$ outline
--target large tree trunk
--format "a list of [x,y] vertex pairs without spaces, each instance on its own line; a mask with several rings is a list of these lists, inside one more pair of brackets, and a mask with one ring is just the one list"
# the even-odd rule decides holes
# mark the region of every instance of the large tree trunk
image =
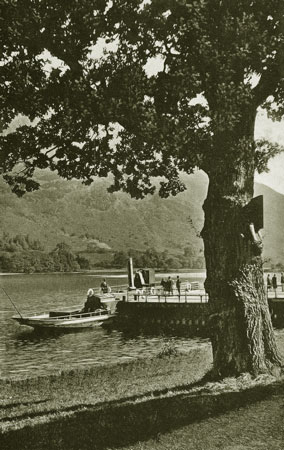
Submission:
[[[217,376],[228,376],[248,372],[255,374],[272,371],[282,364],[276,346],[263,279],[262,246],[260,242],[253,239],[253,235],[250,230],[250,224],[245,217],[243,207],[253,198],[254,170],[254,150],[253,141],[254,113],[249,120],[247,115],[245,121],[240,127],[239,136],[222,134],[215,141],[216,148],[214,153],[217,160],[208,170],[209,180],[208,196],[204,204],[205,222],[202,234],[205,247],[205,255],[207,270],[206,289],[208,293],[211,316],[210,324],[213,354],[213,373]],[[241,151],[245,152],[238,158]]]

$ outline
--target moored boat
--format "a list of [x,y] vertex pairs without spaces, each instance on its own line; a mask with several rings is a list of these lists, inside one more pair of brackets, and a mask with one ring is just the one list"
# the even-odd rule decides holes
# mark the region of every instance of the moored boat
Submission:
[[111,321],[116,316],[116,305],[118,301],[122,299],[122,293],[114,294],[107,293],[105,294],[95,294],[94,298],[99,306],[86,309],[87,301],[83,307],[67,307],[47,312],[28,315],[23,315],[18,310],[18,315],[11,317],[21,325],[32,327],[36,329],[63,330],[70,330],[84,328],[90,328],[98,326]]
[[60,313],[52,312],[26,316],[13,316],[13,319],[22,325],[33,327],[35,329],[55,329],[60,330],[86,328],[94,327],[102,325],[104,322],[109,321],[115,316],[115,313],[111,313],[110,310],[103,309],[99,309],[92,312],[83,313],[77,310],[71,310]]

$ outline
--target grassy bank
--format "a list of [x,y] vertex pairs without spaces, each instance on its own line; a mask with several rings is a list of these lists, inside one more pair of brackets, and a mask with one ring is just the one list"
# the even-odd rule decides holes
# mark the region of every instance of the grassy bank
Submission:
[[[167,348],[161,354],[149,359],[139,359],[123,363],[62,372],[52,376],[30,378],[19,381],[0,380],[1,397],[0,410],[0,447],[6,450],[18,448],[25,450],[75,450],[104,449],[120,447],[136,450],[144,449],[159,450],[163,448],[180,449],[196,449],[231,448],[218,446],[218,437],[216,437],[216,447],[208,445],[210,425],[204,427],[199,439],[192,440],[196,447],[187,446],[191,428],[209,422],[214,426],[214,420],[229,414],[237,414],[240,408],[255,408],[255,402],[269,402],[277,398],[278,406],[270,410],[279,413],[279,404],[284,398],[284,387],[283,380],[277,380],[270,376],[262,376],[255,379],[244,375],[238,378],[228,379],[213,383],[202,381],[203,377],[211,367],[212,361],[211,349],[209,345],[194,349],[187,353],[176,354],[171,347]],[[283,337],[281,333],[278,340],[283,351]],[[176,434],[176,438],[166,435],[169,431]],[[279,439],[277,433],[275,440],[277,446]],[[271,447],[258,446],[266,450]]]
[[176,355],[171,357],[162,355],[148,359],[143,359],[104,366],[93,367],[88,370],[82,369],[61,372],[60,374],[43,377],[28,378],[20,381],[6,380],[0,381],[1,396],[0,409],[0,428],[2,432],[35,424],[40,420],[51,421],[55,415],[67,416],[75,411],[116,401],[120,401],[145,395],[153,395],[157,391],[167,391],[182,385],[189,385],[201,379],[210,368],[212,360],[211,350],[209,346],[192,350],[188,353]]
[[[244,375],[238,378],[222,380],[218,383],[203,382],[181,385],[160,390],[150,391],[146,387],[143,393],[106,402],[86,401],[72,405],[63,405],[55,410],[28,411],[18,411],[19,405],[14,404],[18,413],[12,417],[10,409],[10,425],[7,421],[8,417],[2,420],[2,432],[0,436],[0,446],[5,450],[20,448],[24,450],[99,450],[124,447],[130,450],[148,449],[159,450],[166,448],[173,450],[196,448],[201,450],[219,448],[239,450],[247,447],[227,447],[226,435],[222,437],[226,446],[210,446],[211,436],[207,432],[214,430],[214,424],[227,413],[240,411],[240,408],[254,409],[258,401],[270,405],[274,396],[278,399],[278,407],[271,411],[279,413],[279,398],[284,399],[284,383],[269,376],[263,376],[256,379]],[[162,361],[168,366],[174,362],[181,363],[180,357],[177,359],[173,356]],[[197,432],[205,424],[204,430],[191,437],[191,426]],[[272,439],[279,444],[281,428]],[[259,448],[273,450],[282,448],[261,445]],[[199,445],[188,447],[188,439]],[[143,365],[137,367],[146,374]],[[263,408],[267,418],[270,413]],[[238,433],[242,435],[242,429],[238,427]],[[129,368],[124,367],[124,375]],[[208,420],[212,425],[206,427]],[[216,440],[216,431],[212,436]],[[262,436],[261,443],[266,444]],[[43,404],[38,400],[38,406]],[[173,368],[172,373],[177,371]]]
[[215,414],[209,414],[207,417],[163,434],[158,433],[153,437],[149,439],[139,441],[126,446],[119,447],[120,450],[283,450],[284,446],[284,385],[276,387],[272,394],[265,399],[256,398],[254,402],[245,404],[229,411]]

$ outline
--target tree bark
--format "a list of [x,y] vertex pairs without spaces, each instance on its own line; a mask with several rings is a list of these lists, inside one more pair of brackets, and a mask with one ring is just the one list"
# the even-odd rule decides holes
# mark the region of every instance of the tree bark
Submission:
[[215,139],[215,153],[218,161],[213,162],[208,170],[209,182],[208,195],[203,207],[205,214],[205,220],[202,236],[204,241],[207,276],[205,287],[209,295],[210,319],[210,327],[213,355],[213,372],[215,376],[233,376],[245,372],[249,372],[255,375],[266,372],[273,372],[281,366],[281,359],[278,353],[271,321],[263,278],[262,243],[254,239],[250,229],[251,224],[246,218],[243,207],[253,198],[254,170],[254,153],[253,136],[255,113],[250,115],[245,115],[244,120],[233,134],[224,132]]

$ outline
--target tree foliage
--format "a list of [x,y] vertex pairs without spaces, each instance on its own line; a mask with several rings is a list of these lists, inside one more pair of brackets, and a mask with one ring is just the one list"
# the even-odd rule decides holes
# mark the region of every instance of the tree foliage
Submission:
[[36,239],[31,239],[30,235],[20,235],[18,234],[14,236],[10,236],[9,234],[4,232],[0,238],[0,251],[12,252],[17,251],[28,250],[32,250],[43,251],[44,247],[40,241]]
[[4,233],[0,239],[0,271],[5,272],[27,273],[38,272],[65,272],[76,271],[80,269],[90,269],[89,260],[81,255],[75,255],[69,246],[64,243],[60,243],[50,252],[46,252],[42,243],[38,240],[32,240],[29,235],[21,235],[11,236],[7,233]]
[[169,254],[168,251],[159,252],[152,248],[148,248],[144,251],[140,251],[131,249],[127,252],[123,251],[118,251],[114,253],[112,260],[98,263],[98,266],[102,266],[112,268],[114,267],[125,268],[130,257],[132,257],[134,266],[137,268],[151,268],[168,270],[169,269],[183,269],[187,268],[204,269],[205,265],[204,259],[199,253],[199,255],[190,247],[185,247],[183,255],[179,254]]
[[[64,0],[57,2],[50,0],[0,0],[2,22],[0,82],[1,118],[2,128],[6,129],[19,113],[34,121],[32,126],[21,126],[15,132],[1,136],[0,166],[4,177],[18,195],[38,188],[38,183],[33,180],[34,169],[48,167],[68,179],[76,176],[88,185],[97,176],[106,176],[110,171],[114,176],[112,190],[123,189],[138,198],[153,192],[152,177],[163,176],[159,192],[163,197],[185,189],[179,178],[179,171],[190,173],[197,167],[209,172],[218,160],[221,169],[230,161],[232,165],[247,156],[247,144],[231,145],[232,137],[238,128],[242,113],[250,107],[264,106],[273,118],[282,119],[284,112],[283,2],[279,0],[242,0],[237,2],[230,0],[117,0],[113,2],[104,0]],[[254,151],[256,168],[263,171],[269,156],[282,149],[263,142],[248,142]],[[218,139],[229,140],[226,154],[218,152]],[[160,70],[156,73],[149,72],[149,62],[160,64]],[[100,48],[101,58],[95,55]]]

